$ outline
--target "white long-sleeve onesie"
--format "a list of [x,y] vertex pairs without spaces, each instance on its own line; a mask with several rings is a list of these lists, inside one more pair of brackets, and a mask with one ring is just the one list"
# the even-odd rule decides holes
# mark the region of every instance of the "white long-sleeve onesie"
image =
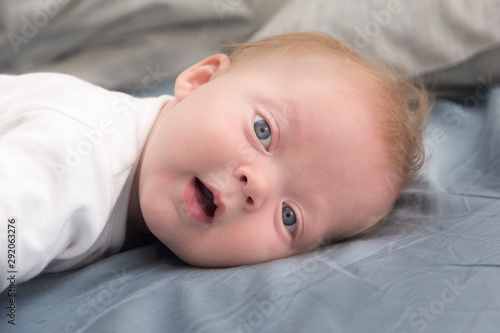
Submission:
[[141,152],[147,137],[162,106],[173,97],[165,96],[156,98],[138,99],[119,92],[111,92],[67,75],[40,73],[17,76],[0,75],[0,292],[10,285],[13,276],[16,283],[27,280],[42,272],[54,272],[78,267],[117,252],[123,243],[125,234],[127,206],[133,178]]

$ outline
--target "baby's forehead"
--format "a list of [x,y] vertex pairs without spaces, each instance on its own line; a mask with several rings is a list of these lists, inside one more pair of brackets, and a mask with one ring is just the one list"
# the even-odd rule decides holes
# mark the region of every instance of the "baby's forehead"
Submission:
[[[357,63],[351,62],[348,58],[332,55],[312,54],[305,57],[299,57],[295,55],[286,55],[280,58],[273,56],[268,57],[259,62],[255,61],[247,65],[248,72],[258,73],[261,83],[265,81],[273,81],[285,89],[293,92],[299,101],[304,100],[304,95],[313,96],[313,100],[308,99],[311,103],[304,111],[308,112],[313,108],[318,106],[321,101],[334,99],[351,100],[354,104],[356,99],[370,99],[372,106],[383,110],[385,102],[378,97],[385,90],[374,70]],[[316,117],[327,118],[329,114],[319,113]],[[327,109],[338,112],[332,106]],[[266,89],[266,85],[262,85],[261,90]]]

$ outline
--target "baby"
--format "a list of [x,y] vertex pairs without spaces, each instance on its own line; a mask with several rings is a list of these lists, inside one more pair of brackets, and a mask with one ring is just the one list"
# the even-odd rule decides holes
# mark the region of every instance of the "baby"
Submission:
[[[402,189],[416,177],[423,163],[422,124],[430,105],[425,91],[364,60],[354,52],[331,37],[315,33],[293,33],[238,45],[230,55],[215,54],[185,70],[176,80],[174,97],[136,99],[121,93],[107,91],[66,75],[40,74],[0,77],[0,177],[2,184],[0,204],[2,258],[10,253],[15,262],[1,261],[1,272],[16,271],[18,283],[43,272],[54,272],[78,267],[138,244],[151,233],[184,261],[196,266],[221,267],[259,263],[308,251],[328,242],[345,239],[372,229],[387,216]],[[5,288],[6,279],[2,277],[1,291]]]

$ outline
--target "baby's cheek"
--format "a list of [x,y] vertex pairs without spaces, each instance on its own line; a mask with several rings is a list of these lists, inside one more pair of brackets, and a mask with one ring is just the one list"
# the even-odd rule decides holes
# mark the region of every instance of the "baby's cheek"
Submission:
[[208,129],[204,136],[203,142],[199,144],[215,157],[224,160],[228,163],[234,163],[242,159],[242,155],[237,148],[244,144],[248,145],[248,141],[242,132],[241,127],[235,127],[237,126],[230,122],[227,125],[219,127],[219,126]]
[[225,149],[229,142],[234,142],[235,137],[228,131],[223,131],[219,129],[217,130],[210,131],[208,134],[207,140],[207,144],[214,148],[218,150]]

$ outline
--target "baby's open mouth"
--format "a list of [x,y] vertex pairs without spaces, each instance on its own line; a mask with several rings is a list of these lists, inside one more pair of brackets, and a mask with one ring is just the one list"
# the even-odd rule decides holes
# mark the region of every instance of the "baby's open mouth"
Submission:
[[214,202],[214,196],[212,192],[197,178],[195,178],[195,183],[196,197],[199,204],[205,214],[210,217],[213,217],[218,206]]

